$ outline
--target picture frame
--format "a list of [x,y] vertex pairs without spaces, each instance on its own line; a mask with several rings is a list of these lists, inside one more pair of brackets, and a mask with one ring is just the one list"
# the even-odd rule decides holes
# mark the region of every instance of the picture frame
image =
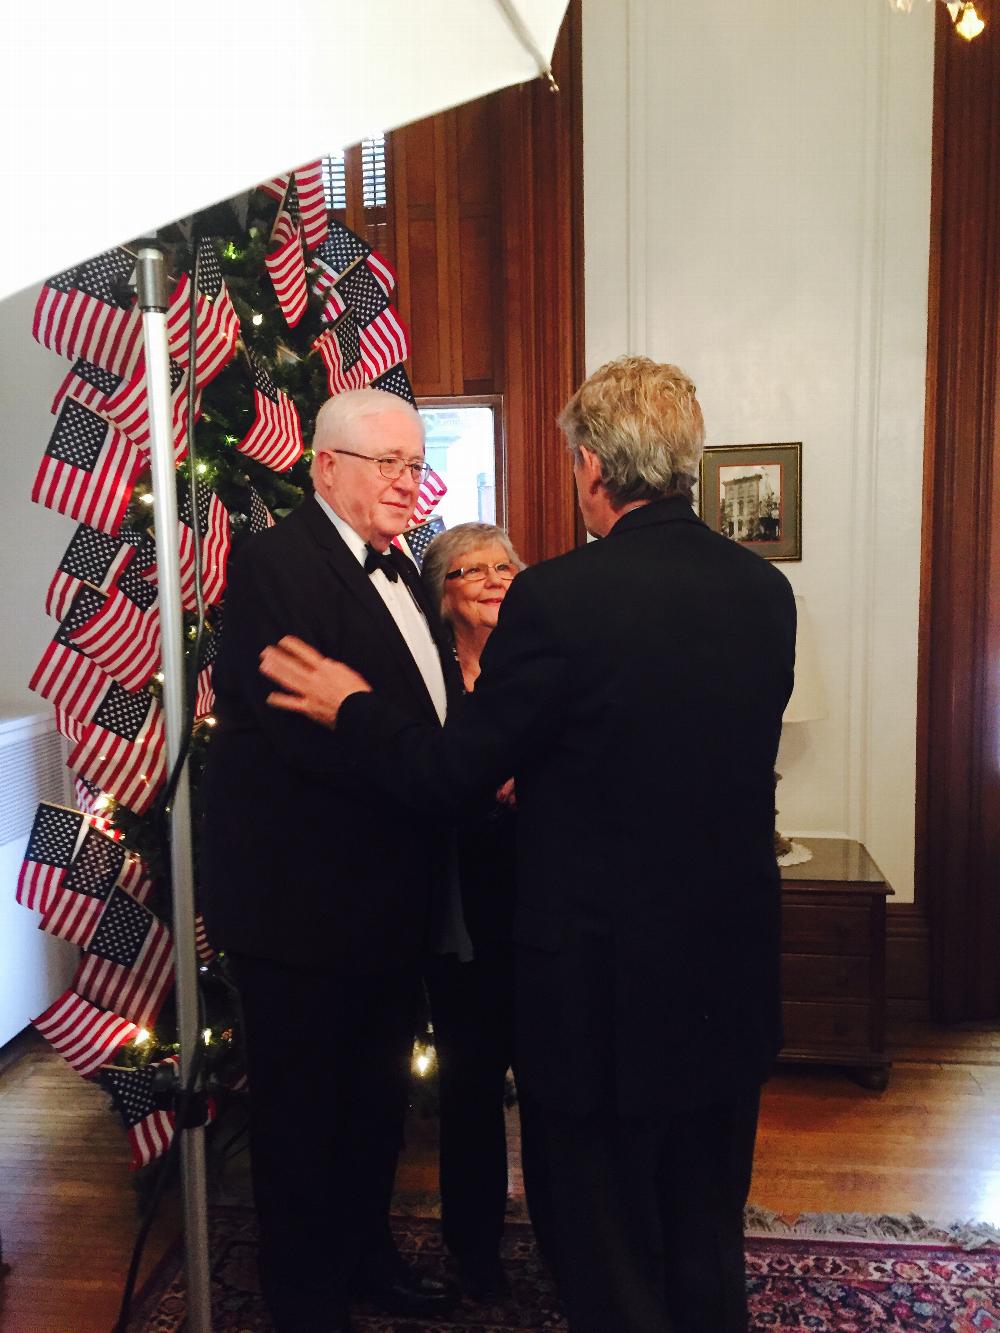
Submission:
[[802,501],[801,442],[752,445],[714,446],[704,449],[699,471],[698,508],[702,520],[714,531],[730,537],[771,561],[796,561],[802,559]]

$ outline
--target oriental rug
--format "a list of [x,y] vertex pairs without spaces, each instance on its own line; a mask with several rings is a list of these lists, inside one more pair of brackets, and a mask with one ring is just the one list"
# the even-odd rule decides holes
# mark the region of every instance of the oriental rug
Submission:
[[[988,1228],[965,1226],[938,1228],[915,1217],[871,1217],[859,1215],[806,1215],[793,1221],[750,1207],[747,1217],[747,1276],[752,1328],[760,1333],[787,1330],[826,1333],[1000,1333],[1000,1234]],[[535,1330],[565,1330],[554,1291],[535,1250],[530,1228],[522,1221],[510,1221],[505,1234],[504,1261],[512,1287],[509,1301],[489,1308],[464,1302],[444,1321],[421,1323],[390,1318],[366,1307],[357,1307],[352,1318],[359,1333],[528,1333]],[[252,1210],[238,1206],[218,1206],[211,1211],[214,1333],[266,1333],[270,1326],[261,1306],[254,1268],[255,1239]],[[138,1302],[130,1329],[135,1333],[181,1333],[186,1324],[181,1252],[168,1253]],[[396,1217],[393,1224],[402,1254],[433,1272],[441,1272],[443,1262],[437,1222],[425,1217]]]

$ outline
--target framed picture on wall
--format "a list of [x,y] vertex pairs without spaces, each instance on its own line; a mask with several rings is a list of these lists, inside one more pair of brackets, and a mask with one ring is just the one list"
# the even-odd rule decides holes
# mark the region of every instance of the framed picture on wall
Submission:
[[712,529],[732,538],[770,560],[800,560],[802,556],[801,514],[801,442],[789,443],[708,447],[704,450],[699,473],[698,505],[701,518]]

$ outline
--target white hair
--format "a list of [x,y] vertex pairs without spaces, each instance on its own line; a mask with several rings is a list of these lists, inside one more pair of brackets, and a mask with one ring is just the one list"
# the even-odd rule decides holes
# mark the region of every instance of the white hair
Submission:
[[424,435],[423,420],[414,406],[396,394],[377,389],[364,388],[342,392],[326,400],[319,409],[314,428],[312,446],[314,454],[335,448],[336,443],[349,437],[355,425],[361,421],[392,413],[404,414],[419,423],[422,439]]

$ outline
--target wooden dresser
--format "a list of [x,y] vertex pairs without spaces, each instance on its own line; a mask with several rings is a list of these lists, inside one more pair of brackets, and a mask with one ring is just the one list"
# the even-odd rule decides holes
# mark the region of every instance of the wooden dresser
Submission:
[[782,869],[782,991],[785,1040],[781,1060],[851,1066],[864,1086],[881,1089],[887,1084],[890,1065],[885,1054],[885,905],[892,890],[862,844],[847,839],[797,839],[814,853],[812,861]]

